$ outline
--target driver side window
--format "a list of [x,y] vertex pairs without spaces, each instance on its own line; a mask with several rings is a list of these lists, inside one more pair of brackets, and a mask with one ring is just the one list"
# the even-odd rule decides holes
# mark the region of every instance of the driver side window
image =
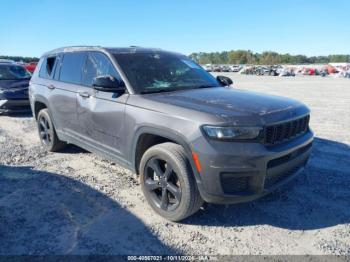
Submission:
[[86,86],[92,87],[93,82],[94,78],[101,76],[105,76],[108,75],[120,80],[121,80],[120,76],[119,75],[108,57],[102,53],[98,52],[89,52],[87,56],[83,76],[82,84]]

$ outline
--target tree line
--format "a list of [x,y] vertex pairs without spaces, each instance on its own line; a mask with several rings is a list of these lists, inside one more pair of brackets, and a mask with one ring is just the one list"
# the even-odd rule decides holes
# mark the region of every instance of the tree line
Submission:
[[[268,51],[261,53],[254,53],[249,50],[231,50],[233,51],[213,52],[207,53],[203,52],[195,53],[190,54],[190,57],[200,64],[259,64],[263,65],[286,64],[315,64],[320,63],[320,64],[336,62],[350,62],[350,55],[339,55],[317,56],[313,56],[309,57],[304,55],[300,55],[280,54],[276,52]],[[17,62],[36,62],[40,59],[36,57],[8,56],[0,56],[0,59],[8,59],[13,60]]]
[[0,59],[7,59],[12,60],[18,62],[26,62],[24,63],[33,62],[38,62],[39,60],[39,58],[35,57],[30,57],[14,56],[0,56]]
[[317,56],[312,56],[310,57],[303,55],[280,54],[276,52],[268,51],[261,53],[254,53],[249,50],[231,50],[233,51],[213,52],[208,53],[204,52],[194,53],[190,54],[190,57],[200,64],[259,64],[263,65],[286,64],[315,64],[320,63],[320,64],[336,62],[350,62],[350,55],[339,55]]

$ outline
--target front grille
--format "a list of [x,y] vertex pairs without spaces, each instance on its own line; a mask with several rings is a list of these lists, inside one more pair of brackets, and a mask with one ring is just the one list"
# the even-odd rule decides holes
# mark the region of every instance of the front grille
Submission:
[[232,174],[228,173],[222,173],[221,176],[221,183],[224,193],[229,194],[237,194],[247,192],[249,188],[249,177],[233,177]]
[[282,142],[287,141],[307,131],[309,126],[309,121],[310,117],[308,114],[307,116],[293,120],[293,121],[284,122],[280,124],[266,126],[264,130],[264,143],[268,145],[272,145],[282,143]]

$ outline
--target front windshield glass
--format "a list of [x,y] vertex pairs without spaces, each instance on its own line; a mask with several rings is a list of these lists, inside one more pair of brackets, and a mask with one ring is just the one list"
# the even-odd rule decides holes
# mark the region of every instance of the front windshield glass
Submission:
[[174,55],[160,52],[161,53],[151,53],[115,54],[114,56],[121,67],[136,93],[144,93],[163,92],[188,89],[212,87],[219,86],[217,80],[210,74],[197,64],[185,56]]
[[30,73],[23,67],[22,66],[14,65],[0,65],[0,80],[14,80],[27,79],[31,77]]

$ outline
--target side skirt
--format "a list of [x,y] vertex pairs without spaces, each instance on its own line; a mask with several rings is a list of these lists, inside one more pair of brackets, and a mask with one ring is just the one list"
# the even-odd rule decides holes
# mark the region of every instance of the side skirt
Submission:
[[58,137],[59,136],[60,140],[64,141],[70,144],[73,144],[82,148],[88,151],[96,154],[121,166],[133,172],[137,171],[132,167],[132,166],[130,162],[110,152],[100,145],[95,145],[75,136],[73,136],[64,132],[57,132]]

